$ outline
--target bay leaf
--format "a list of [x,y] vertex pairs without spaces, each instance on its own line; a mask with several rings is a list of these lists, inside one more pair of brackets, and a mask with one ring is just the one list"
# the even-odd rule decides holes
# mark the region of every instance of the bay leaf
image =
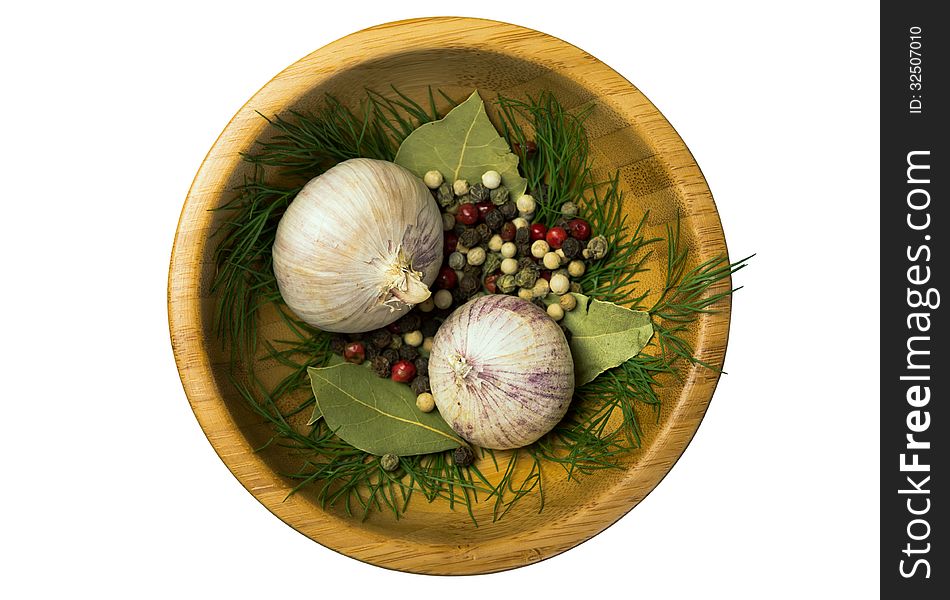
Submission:
[[502,177],[502,185],[508,189],[511,199],[515,200],[525,193],[527,182],[518,172],[519,160],[488,118],[483,101],[476,90],[463,102],[451,110],[443,119],[421,125],[404,140],[398,149],[394,162],[406,168],[421,178],[430,170],[438,170],[449,184],[458,179],[464,179],[471,183],[480,182],[482,174],[489,170],[496,170]]
[[[322,411],[319,404],[319,401],[315,401],[314,408],[306,426],[310,426],[314,424],[322,418]],[[331,354],[325,366],[326,367],[334,366],[346,362],[343,358],[336,354]]]
[[327,425],[342,439],[356,448],[375,455],[390,453],[402,456],[432,453],[452,449],[465,444],[437,412],[423,413],[415,405],[415,395],[408,386],[378,376],[368,368],[350,362],[327,367],[308,369],[315,398]]
[[[610,302],[596,300],[582,294],[574,293],[578,305],[574,310],[566,312],[561,323],[571,332],[570,347],[575,367],[575,386],[579,387],[591,381],[604,371],[617,366],[635,356],[646,346],[653,334],[652,320],[648,312],[632,310]],[[560,297],[550,293],[544,300],[546,304],[557,303]]]

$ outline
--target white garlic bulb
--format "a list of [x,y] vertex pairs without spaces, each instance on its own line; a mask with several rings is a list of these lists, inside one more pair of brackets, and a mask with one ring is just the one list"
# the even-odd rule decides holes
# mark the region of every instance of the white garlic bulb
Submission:
[[368,331],[387,325],[430,296],[429,286],[436,278],[442,259],[442,221],[439,209],[425,184],[406,169],[391,162],[368,159],[351,159],[338,164],[306,184],[287,209],[279,223],[273,248],[274,270],[281,295],[293,312],[310,325],[326,331],[351,333]]
[[430,387],[441,416],[462,438],[485,448],[506,449],[524,446],[535,441],[554,427],[567,411],[574,390],[574,366],[569,346],[561,329],[543,310],[531,303],[512,296],[494,294],[477,298],[456,309],[440,327],[433,341],[429,362]]

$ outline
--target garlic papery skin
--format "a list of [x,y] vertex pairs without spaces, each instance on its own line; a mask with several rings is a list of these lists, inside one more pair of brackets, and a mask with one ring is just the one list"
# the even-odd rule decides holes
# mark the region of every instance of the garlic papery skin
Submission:
[[511,449],[530,444],[552,429],[565,415],[572,397],[574,386],[574,368],[569,346],[562,330],[545,312],[533,304],[513,296],[495,294],[477,298],[458,308],[447,318],[435,336],[429,358],[430,388],[441,416],[461,436],[475,445],[493,449]]
[[440,211],[427,187],[409,171],[391,162],[368,159],[351,159],[338,164],[306,184],[287,208],[279,223],[273,248],[274,271],[282,298],[297,316],[312,326],[326,331],[348,333],[369,331],[387,325],[430,296],[429,286],[435,279],[442,261],[443,232]]

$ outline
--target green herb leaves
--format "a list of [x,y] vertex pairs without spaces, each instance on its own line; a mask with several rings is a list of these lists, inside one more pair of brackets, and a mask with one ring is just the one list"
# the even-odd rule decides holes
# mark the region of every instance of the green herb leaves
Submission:
[[362,451],[377,455],[389,453],[404,456],[433,453],[455,448],[465,444],[436,412],[423,413],[415,407],[415,396],[408,386],[378,376],[367,368],[349,362],[328,367],[308,369],[315,398],[327,426],[346,442]]
[[[631,310],[612,303],[593,299],[581,294],[573,294],[578,301],[574,311],[566,312],[562,322],[571,332],[570,346],[575,365],[575,386],[579,387],[591,381],[604,371],[617,366],[636,356],[649,341],[654,333],[651,318],[648,312]],[[546,304],[557,302],[559,297],[555,295],[545,297]]]
[[501,137],[487,116],[484,104],[476,90],[468,99],[453,109],[441,120],[424,124],[411,133],[401,144],[394,161],[420,177],[430,170],[438,170],[450,184],[457,179],[464,179],[471,183],[480,182],[482,173],[489,170],[496,170],[502,177],[502,183],[508,190],[512,199],[518,199],[525,191],[527,183],[518,172],[518,157],[512,153],[505,139]]

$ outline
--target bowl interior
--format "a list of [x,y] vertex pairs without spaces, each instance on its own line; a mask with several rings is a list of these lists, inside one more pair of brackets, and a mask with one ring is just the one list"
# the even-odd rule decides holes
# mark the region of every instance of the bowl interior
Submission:
[[[215,300],[209,291],[214,272],[212,232],[225,214],[207,212],[231,199],[233,190],[252,170],[239,156],[275,133],[261,116],[314,110],[328,94],[355,110],[368,88],[386,94],[393,88],[421,103],[428,103],[430,86],[459,101],[478,88],[492,114],[491,100],[499,93],[512,97],[536,96],[543,90],[552,91],[563,105],[576,110],[592,102],[595,108],[586,123],[597,173],[605,178],[619,169],[628,223],[634,226],[647,211],[647,235],[665,237],[665,227],[680,215],[683,238],[693,250],[693,263],[726,252],[723,236],[707,186],[682,141],[642,94],[602,63],[557,39],[515,26],[464,19],[417,21],[371,29],[340,40],[293,65],[252,98],[223,133],[199,173],[183,213],[170,274],[170,314],[176,355],[189,398],[212,444],[241,482],[280,518],[320,543],[375,564],[427,573],[488,572],[528,563],[557,553],[595,535],[639,502],[671,467],[697,429],[718,376],[702,368],[685,369],[683,379],[665,378],[660,412],[640,406],[642,448],[627,454],[623,469],[601,471],[569,480],[561,466],[543,462],[543,511],[537,492],[522,500],[495,523],[496,499],[480,498],[471,517],[465,508],[416,496],[399,520],[386,511],[372,511],[366,519],[347,515],[343,506],[322,506],[313,486],[286,497],[294,483],[278,474],[296,469],[298,460],[274,445],[255,453],[271,438],[271,430],[260,422],[228,382],[228,357],[212,330]],[[728,323],[728,303],[723,312],[700,319],[691,340],[701,358],[721,365]],[[660,290],[664,278],[665,248],[659,243],[637,290]],[[281,322],[265,317],[262,334],[274,341],[285,336]],[[275,381],[283,374],[279,365],[265,364],[264,374]],[[479,464],[488,476],[500,477],[489,458]],[[522,475],[534,466],[527,458],[516,465]],[[449,103],[436,94],[438,108],[444,113]],[[445,38],[426,39],[426,30]]]

